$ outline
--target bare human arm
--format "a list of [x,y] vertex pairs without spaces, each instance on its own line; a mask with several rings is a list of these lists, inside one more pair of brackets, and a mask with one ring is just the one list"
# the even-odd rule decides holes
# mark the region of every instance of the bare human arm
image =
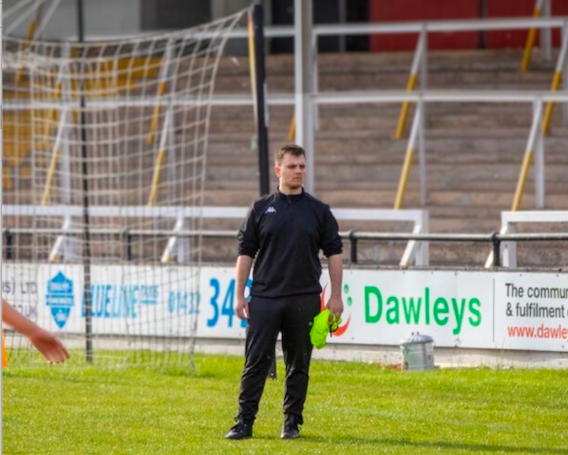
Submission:
[[343,273],[342,256],[340,253],[332,256],[328,257],[328,263],[331,286],[331,296],[326,306],[331,312],[330,318],[334,315],[338,320],[342,315],[344,308],[342,298],[342,277]]
[[237,315],[240,319],[248,319],[249,313],[249,305],[244,296],[246,285],[252,265],[253,260],[250,256],[244,255],[239,255],[237,259],[236,268],[236,306],[235,310]]
[[12,327],[17,332],[27,337],[40,353],[51,363],[60,363],[65,361],[69,356],[68,352],[60,341],[53,335],[40,327],[32,321],[22,315],[3,299],[2,302],[2,320]]

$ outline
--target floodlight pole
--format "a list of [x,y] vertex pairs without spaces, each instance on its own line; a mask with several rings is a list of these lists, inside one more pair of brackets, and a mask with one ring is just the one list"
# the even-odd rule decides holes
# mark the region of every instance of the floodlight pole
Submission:
[[[84,224],[83,241],[83,292],[85,315],[86,357],[87,363],[92,363],[92,316],[91,293],[91,266],[90,236],[89,227],[89,199],[88,168],[87,158],[88,156],[87,144],[85,107],[84,82],[84,73],[85,69],[82,63],[79,70],[80,110],[80,125],[83,187],[83,220]],[[85,58],[85,49],[81,46],[84,41],[84,25],[83,0],[77,0],[77,16],[78,42],[81,49],[81,57]]]

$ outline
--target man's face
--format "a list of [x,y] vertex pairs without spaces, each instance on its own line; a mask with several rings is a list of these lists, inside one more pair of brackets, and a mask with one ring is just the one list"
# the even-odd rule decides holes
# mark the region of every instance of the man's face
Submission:
[[281,189],[297,190],[297,189],[301,188],[304,182],[306,161],[304,156],[295,156],[287,152],[283,157],[281,164],[276,166],[275,171],[280,181],[280,185]]

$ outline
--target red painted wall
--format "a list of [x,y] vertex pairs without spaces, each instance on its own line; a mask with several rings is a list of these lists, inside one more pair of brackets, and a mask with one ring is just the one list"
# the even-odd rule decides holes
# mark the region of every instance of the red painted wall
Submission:
[[[462,19],[476,19],[481,17],[481,0],[369,0],[369,17],[371,22],[399,22],[429,20]],[[487,18],[520,17],[528,17],[532,16],[536,0],[487,0]],[[441,33],[429,34],[429,49],[468,49],[479,48],[481,33],[477,32],[465,33]],[[417,38],[417,34],[398,34],[396,35],[375,35],[370,37],[370,51],[398,51],[415,49]],[[527,35],[527,30],[495,31],[487,32],[486,41],[488,48],[520,48],[524,47]],[[552,16],[568,16],[568,0],[552,0]],[[553,30],[553,46],[560,46],[560,30]]]
[[[480,13],[479,0],[370,0],[369,7],[370,22],[396,22],[430,20],[459,19],[465,19],[478,18]],[[429,49],[468,49],[477,48],[479,44],[479,33],[475,32],[461,33],[437,33],[429,34]],[[370,44],[371,51],[389,51],[410,50],[415,48],[417,40],[417,34],[399,34],[395,35],[371,35]]]
[[[525,17],[532,16],[536,0],[488,0],[488,9],[487,14],[489,18],[506,17]],[[509,31],[496,31],[487,33],[487,46],[490,48],[521,48],[525,45],[527,34],[526,30],[515,31],[514,29]],[[552,16],[564,16],[568,15],[568,1],[564,0],[552,0]],[[560,31],[557,29],[553,31],[553,46],[560,46]],[[538,45],[540,33],[537,33],[537,37],[535,45]]]

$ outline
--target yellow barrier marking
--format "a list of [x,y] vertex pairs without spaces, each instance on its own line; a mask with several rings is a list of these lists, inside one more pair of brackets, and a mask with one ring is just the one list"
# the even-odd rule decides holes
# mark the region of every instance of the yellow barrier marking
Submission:
[[[549,101],[547,104],[543,120],[542,127],[542,131],[545,135],[549,132],[549,128],[554,107],[555,103],[553,101]],[[551,87],[551,92],[556,92],[560,85],[562,78],[562,72],[555,72],[553,80]]]
[[[405,100],[402,105],[400,113],[396,131],[393,139],[401,139],[403,135],[406,123],[410,102]],[[407,91],[411,92],[414,90],[417,79],[417,74],[411,74],[408,81],[407,86]]]
[[[528,33],[522,62],[521,69],[525,73],[528,69],[532,51],[536,37],[537,30],[535,28],[531,28]],[[539,18],[541,15],[541,9],[535,9],[533,13],[533,18]]]
[[288,141],[293,141],[295,137],[296,127],[296,119],[295,112],[292,116],[290,123],[289,129],[287,137]]
[[[35,32],[36,22],[35,20],[32,20],[29,25],[28,27],[27,36],[27,41],[24,47],[24,52],[28,51],[31,45],[32,40]],[[15,81],[18,86],[22,78],[23,69],[19,68],[16,73],[15,80]]]
[[258,110],[256,94],[257,86],[255,66],[256,57],[255,53],[254,42],[254,32],[252,16],[252,8],[248,15],[248,39],[249,61],[249,67],[251,82],[251,89],[253,97],[255,121],[255,123],[258,123]]
[[512,206],[512,211],[517,211],[520,209],[526,183],[531,164],[533,157],[533,150],[528,150],[525,154],[521,170],[517,184],[514,200]]
[[46,184],[42,198],[41,205],[45,206],[49,204],[50,192],[53,181],[58,160],[59,156],[59,150],[55,149],[53,153],[47,177]]
[[3,166],[2,171],[2,188],[5,189],[12,189],[13,185],[12,180],[10,173],[10,170],[5,166]]
[[402,209],[408,180],[413,161],[414,155],[414,149],[408,148],[406,154],[405,159],[399,183],[394,209],[398,210]]
[[[154,141],[155,132],[158,126],[160,109],[160,104],[155,104],[153,114],[150,127],[150,131],[147,139],[147,143],[150,144]],[[165,93],[167,84],[165,81],[160,81],[157,94],[158,100]]]
[[166,149],[160,150],[156,161],[156,165],[154,171],[152,182],[151,192],[149,198],[148,205],[153,206],[157,198],[158,189],[161,178],[162,167],[165,159],[166,153]]

